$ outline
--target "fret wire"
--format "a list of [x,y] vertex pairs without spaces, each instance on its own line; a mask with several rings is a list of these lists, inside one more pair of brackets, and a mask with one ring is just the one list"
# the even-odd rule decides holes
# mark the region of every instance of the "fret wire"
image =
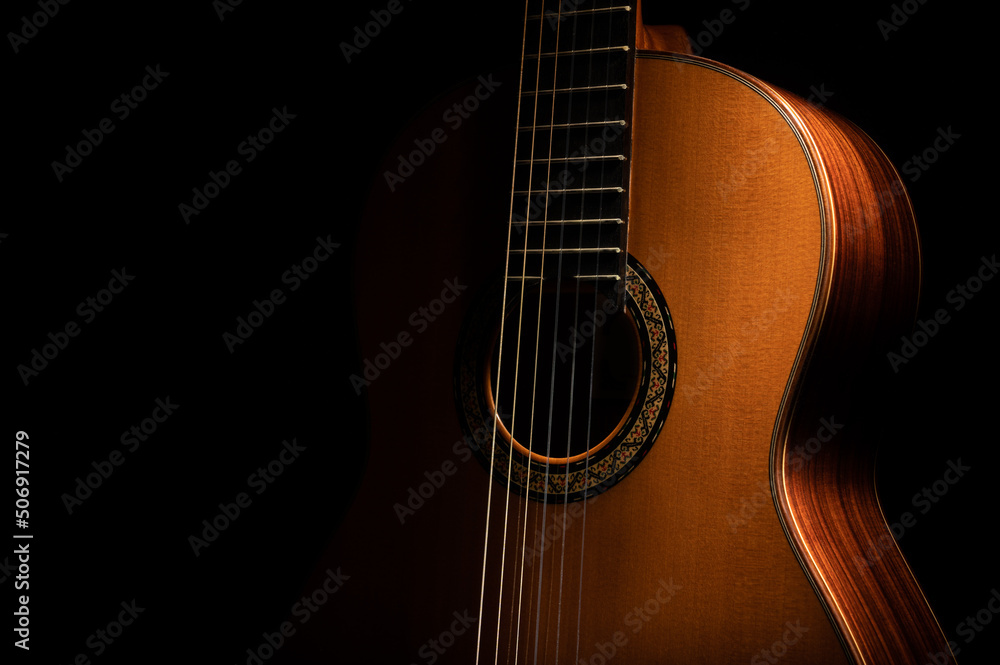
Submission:
[[609,223],[622,224],[623,220],[619,218],[590,218],[588,219],[558,220],[528,220],[513,222],[517,224],[530,226],[532,225],[557,224],[605,224]]
[[[603,12],[626,11],[627,12],[632,10],[632,6],[619,6],[604,8],[600,8],[581,10],[563,11],[558,14],[561,18],[562,17]],[[547,19],[550,17],[546,15],[532,15],[527,18],[530,20]]]
[[624,161],[625,157],[620,155],[592,155],[572,157],[547,158],[543,157],[526,160],[517,160],[515,163],[519,165],[524,165],[538,163],[558,162],[562,163],[583,161],[592,160],[609,160],[616,159],[620,161]]
[[545,194],[566,193],[580,193],[606,191],[614,191],[620,193],[625,190],[621,187],[597,187],[593,188],[558,189],[547,189],[519,190],[514,192],[515,195]]
[[548,94],[592,90],[611,90],[615,89],[628,90],[628,85],[624,83],[620,84],[613,84],[593,86],[587,86],[545,90],[522,92],[521,96],[539,95]]
[[560,129],[578,127],[598,126],[607,125],[616,125],[624,126],[628,123],[624,120],[613,119],[613,120],[566,123],[545,125],[527,126],[518,127],[519,131],[547,129]]
[[590,247],[588,248],[547,248],[525,249],[511,249],[512,253],[540,254],[549,253],[597,253],[608,252],[617,254],[623,251],[617,247]]
[[571,55],[593,53],[603,53],[628,52],[630,49],[628,45],[616,46],[584,49],[548,52],[540,54],[526,54],[524,58],[543,58],[567,55]]
[[606,280],[610,280],[621,281],[621,276],[614,274],[602,274],[586,275],[580,274],[582,275],[573,275],[573,279],[584,280],[599,280],[603,279]]

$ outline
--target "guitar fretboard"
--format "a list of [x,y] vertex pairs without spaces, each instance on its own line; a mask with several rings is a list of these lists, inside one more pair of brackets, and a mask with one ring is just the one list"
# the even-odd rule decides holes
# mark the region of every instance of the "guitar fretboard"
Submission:
[[630,154],[630,126],[635,8],[623,2],[612,0],[548,0],[532,2],[526,21],[518,133],[514,175],[514,192],[508,276],[520,280],[557,279],[596,282],[603,291],[624,278],[626,266],[627,210]]

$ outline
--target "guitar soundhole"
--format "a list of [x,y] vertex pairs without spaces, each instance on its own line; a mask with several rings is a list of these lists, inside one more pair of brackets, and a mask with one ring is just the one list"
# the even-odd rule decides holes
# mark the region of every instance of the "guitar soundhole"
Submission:
[[[499,330],[492,350],[487,387],[491,403],[499,406],[501,434],[519,452],[541,462],[566,465],[593,455],[609,443],[624,424],[639,391],[641,363],[638,329],[630,315],[603,293],[543,290],[534,287],[507,309],[503,348],[499,348]],[[499,373],[499,395],[493,393],[498,383]]]
[[[508,490],[542,502],[570,502],[594,496],[621,481],[646,457],[660,433],[671,403],[677,373],[676,342],[670,313],[661,292],[641,265],[630,257],[621,295],[615,301],[591,290],[538,291],[538,287],[508,289],[505,300],[502,280],[482,295],[468,314],[457,350],[455,380],[456,404],[467,441],[484,468]],[[502,345],[500,339],[501,311],[504,318]]]

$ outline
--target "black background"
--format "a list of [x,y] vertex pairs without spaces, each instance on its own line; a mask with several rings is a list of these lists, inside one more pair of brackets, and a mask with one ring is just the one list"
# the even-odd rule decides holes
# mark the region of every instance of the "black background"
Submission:
[[[0,271],[4,287],[5,437],[24,429],[31,435],[31,660],[62,664],[85,652],[96,663],[157,660],[237,663],[285,618],[319,549],[336,524],[365,453],[365,404],[347,380],[359,367],[352,311],[352,247],[366,193],[392,140],[438,95],[474,77],[517,64],[520,8],[447,1],[412,0],[348,64],[340,47],[386,3],[326,4],[246,0],[221,17],[212,2],[194,3],[68,3],[15,53],[7,38],[8,175],[0,240]],[[952,318],[897,374],[885,363],[886,392],[880,393],[879,480],[884,512],[892,522],[957,459],[972,469],[899,540],[962,663],[995,662],[1000,628],[991,623],[969,643],[955,631],[965,617],[983,609],[995,587],[996,475],[989,453],[994,443],[996,283],[989,282],[958,312],[946,296],[996,253],[993,213],[981,209],[991,192],[992,131],[976,110],[990,86],[974,76],[984,69],[993,20],[968,2],[906,3],[915,13],[885,39],[878,25],[895,11],[890,2],[804,4],[753,0],[746,9],[720,1],[684,3],[647,2],[646,22],[682,24],[710,56],[803,96],[832,92],[825,104],[867,130],[898,168],[933,144],[940,128],[960,136],[917,180],[906,178],[921,228],[925,268],[920,320],[945,307]],[[196,558],[187,539],[247,486],[247,477],[294,438],[308,449]],[[179,408],[70,515],[61,497],[117,449],[122,433],[151,415],[157,398],[169,397]],[[276,287],[288,300],[232,354],[221,336]],[[244,168],[188,225],[177,209],[233,158]],[[59,182],[51,165],[108,116],[116,128]],[[280,277],[327,236],[341,247],[293,293]],[[81,331],[26,385],[17,369],[71,320]],[[284,108],[295,118],[250,164],[236,147]],[[121,602],[134,600],[145,611],[99,656],[86,643],[118,615]],[[109,106],[156,65],[170,74],[123,120]],[[124,268],[135,280],[88,324],[75,310]],[[5,7],[3,32],[18,32],[39,6],[19,0]],[[716,36],[707,27],[728,7],[738,16]],[[14,579],[0,582],[12,599]]]

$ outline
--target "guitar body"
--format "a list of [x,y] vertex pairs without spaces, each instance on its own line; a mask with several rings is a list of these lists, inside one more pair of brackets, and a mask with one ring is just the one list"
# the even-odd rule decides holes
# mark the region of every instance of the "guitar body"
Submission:
[[[513,137],[495,128],[512,126],[517,80],[497,76],[498,87],[403,183],[377,179],[358,243],[357,312],[364,372],[353,378],[370,409],[370,456],[353,506],[304,588],[308,595],[334,572],[347,577],[328,604],[300,625],[281,655],[299,662],[332,662],[354,654],[379,663],[468,663],[516,662],[676,664],[774,663],[809,664],[953,662],[946,641],[885,525],[874,493],[872,444],[852,419],[852,380],[879,341],[913,318],[919,283],[918,243],[909,203],[893,169],[870,141],[845,121],[723,65],[680,53],[663,53],[673,34],[639,26],[631,132],[628,249],[637,276],[629,295],[641,308],[659,290],[668,308],[655,326],[638,319],[637,329],[671,330],[675,383],[655,407],[669,409],[654,441],[628,475],[585,500],[548,503],[508,490],[472,452],[462,389],[463,342],[505,259]],[[388,172],[437,126],[448,109],[475,92],[478,82],[444,100],[398,140],[383,169]],[[361,470],[334,469],[330,480],[357,475]]]

